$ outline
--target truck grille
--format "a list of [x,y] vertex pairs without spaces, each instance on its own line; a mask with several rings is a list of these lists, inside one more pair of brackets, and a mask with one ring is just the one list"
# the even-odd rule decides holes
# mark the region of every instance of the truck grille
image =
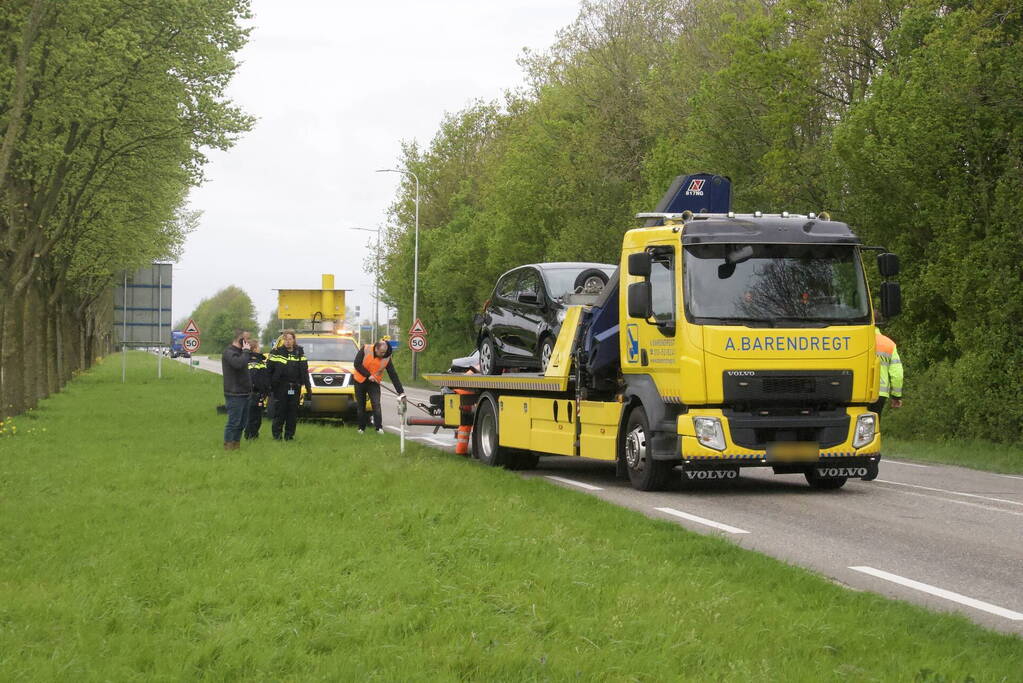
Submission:
[[722,379],[723,399],[728,405],[755,407],[765,404],[776,408],[779,403],[815,406],[845,404],[851,400],[853,376],[852,370],[824,370],[820,371],[724,371]]

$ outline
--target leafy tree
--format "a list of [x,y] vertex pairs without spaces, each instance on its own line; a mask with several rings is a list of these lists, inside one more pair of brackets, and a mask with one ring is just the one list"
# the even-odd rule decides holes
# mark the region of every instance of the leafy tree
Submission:
[[[188,317],[195,321],[200,330],[205,349],[215,354],[226,347],[234,338],[234,331],[238,329],[250,331],[254,338],[259,338],[259,326],[256,320],[256,309],[251,299],[240,287],[230,286],[219,291],[211,297],[202,300]],[[188,321],[184,319],[177,324],[175,329],[181,329]]]
[[235,68],[233,55],[244,43],[247,33],[238,23],[248,16],[248,0],[140,0],[127,4],[110,0],[77,0],[71,4],[44,0],[9,0],[0,7],[0,211],[0,414],[18,412],[58,387],[76,370],[110,347],[109,302],[112,282],[121,270],[133,270],[156,259],[173,258],[195,221],[182,208],[188,187],[201,182],[206,148],[226,149],[251,122],[223,96]]

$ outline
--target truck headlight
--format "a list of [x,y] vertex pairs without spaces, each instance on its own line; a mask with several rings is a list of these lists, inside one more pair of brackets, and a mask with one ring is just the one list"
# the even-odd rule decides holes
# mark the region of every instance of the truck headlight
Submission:
[[725,450],[725,442],[722,425],[719,419],[715,417],[694,417],[693,420],[696,436],[700,444],[709,448],[720,451]]
[[875,437],[877,423],[875,414],[871,413],[866,413],[859,416],[857,420],[854,438],[852,444],[854,448],[860,448],[870,443]]

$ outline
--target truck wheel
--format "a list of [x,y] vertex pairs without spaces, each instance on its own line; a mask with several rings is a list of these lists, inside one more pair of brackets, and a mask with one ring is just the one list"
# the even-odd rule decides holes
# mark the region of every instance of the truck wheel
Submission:
[[479,362],[480,372],[485,375],[494,375],[498,374],[497,356],[496,349],[493,342],[490,337],[484,337],[479,346]]
[[476,412],[476,420],[472,431],[473,447],[473,454],[483,463],[487,465],[497,467],[506,465],[509,459],[509,449],[500,446],[499,439],[499,422],[497,410],[493,398],[488,396],[480,400]]
[[812,488],[822,490],[834,490],[843,487],[847,481],[847,477],[833,477],[827,478],[818,476],[812,468],[804,473],[807,482]]
[[674,465],[672,462],[654,460],[649,453],[648,446],[651,434],[646,414],[642,407],[637,407],[629,415],[623,439],[621,456],[624,460],[631,484],[636,490],[647,491],[659,490],[664,488]]
[[549,335],[543,338],[540,345],[539,355],[540,359],[540,371],[545,372],[551,359],[555,342]]

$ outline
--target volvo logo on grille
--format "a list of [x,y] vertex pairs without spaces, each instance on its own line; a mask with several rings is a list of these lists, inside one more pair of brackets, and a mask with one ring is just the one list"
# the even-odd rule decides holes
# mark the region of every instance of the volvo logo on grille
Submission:
[[817,467],[816,472],[818,477],[832,478],[837,477],[863,477],[867,475],[867,468],[863,467]]
[[684,471],[684,475],[690,480],[697,479],[737,479],[739,474],[737,469],[731,469],[729,470],[688,470]]

